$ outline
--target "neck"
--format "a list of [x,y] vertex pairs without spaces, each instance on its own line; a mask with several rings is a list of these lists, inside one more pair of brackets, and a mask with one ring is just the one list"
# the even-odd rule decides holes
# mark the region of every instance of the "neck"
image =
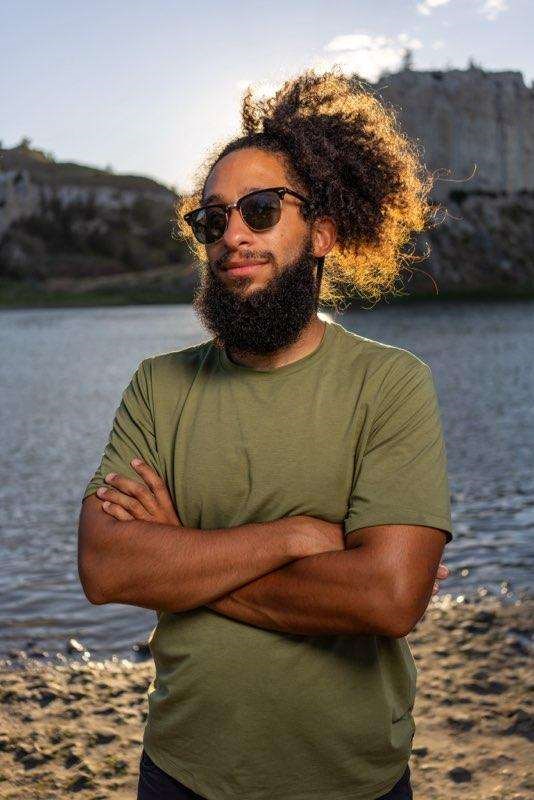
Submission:
[[275,369],[301,359],[315,350],[319,345],[323,336],[326,324],[315,315],[303,329],[297,341],[287,347],[266,355],[259,355],[247,353],[241,353],[236,350],[227,351],[228,357],[235,363],[261,371]]

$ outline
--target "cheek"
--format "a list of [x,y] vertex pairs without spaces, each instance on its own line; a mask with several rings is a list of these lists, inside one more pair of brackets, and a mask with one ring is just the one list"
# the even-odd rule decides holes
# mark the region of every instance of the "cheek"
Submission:
[[206,261],[212,268],[218,260],[222,257],[224,251],[220,244],[204,246],[206,257]]
[[293,254],[298,252],[298,238],[293,231],[281,225],[266,233],[258,243],[258,250],[266,253],[270,253],[271,263],[273,262],[277,265],[286,262]]

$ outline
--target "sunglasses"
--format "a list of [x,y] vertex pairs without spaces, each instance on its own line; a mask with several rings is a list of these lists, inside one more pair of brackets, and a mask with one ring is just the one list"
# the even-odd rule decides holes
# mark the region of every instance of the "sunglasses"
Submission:
[[256,232],[268,230],[276,225],[281,218],[282,202],[285,194],[291,195],[308,204],[308,198],[286,187],[277,187],[258,190],[248,193],[232,204],[213,204],[200,207],[184,215],[184,219],[190,226],[196,239],[203,244],[213,244],[222,238],[228,226],[230,209],[237,208],[245,224],[252,230]]

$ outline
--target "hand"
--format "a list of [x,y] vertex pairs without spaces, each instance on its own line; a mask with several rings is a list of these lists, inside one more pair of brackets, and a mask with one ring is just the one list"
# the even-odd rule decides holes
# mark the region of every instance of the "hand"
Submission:
[[302,556],[314,555],[328,552],[345,550],[345,541],[343,523],[330,522],[320,518],[307,515],[297,515],[289,518],[285,518],[286,523],[288,519],[297,526],[299,538],[299,544],[302,548]]
[[132,467],[137,471],[146,483],[142,483],[115,473],[108,473],[104,479],[112,488],[100,487],[96,494],[103,501],[103,510],[120,521],[126,521],[134,519],[182,527],[177,513],[174,507],[166,484],[156,471],[140,460],[138,465],[135,458],[131,463]]

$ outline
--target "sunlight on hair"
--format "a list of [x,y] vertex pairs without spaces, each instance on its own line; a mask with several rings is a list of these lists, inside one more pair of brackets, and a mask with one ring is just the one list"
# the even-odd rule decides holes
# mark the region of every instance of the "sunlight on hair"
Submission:
[[258,85],[247,85],[242,101],[242,137],[214,144],[196,173],[193,194],[178,199],[175,208],[177,236],[185,240],[193,256],[201,262],[206,260],[205,249],[195,239],[183,218],[188,211],[200,205],[203,186],[215,164],[228,153],[248,147],[258,147],[278,154],[283,158],[289,178],[312,199],[307,219],[311,222],[327,215],[336,222],[337,242],[325,258],[320,301],[333,305],[356,294],[375,303],[388,293],[402,294],[401,271],[428,256],[428,252],[417,256],[410,240],[429,225],[437,210],[428,198],[434,180],[421,161],[417,145],[400,129],[395,111],[360,81],[346,76],[337,65],[330,70],[321,74],[311,69],[294,78],[288,79],[268,97],[256,96]]

